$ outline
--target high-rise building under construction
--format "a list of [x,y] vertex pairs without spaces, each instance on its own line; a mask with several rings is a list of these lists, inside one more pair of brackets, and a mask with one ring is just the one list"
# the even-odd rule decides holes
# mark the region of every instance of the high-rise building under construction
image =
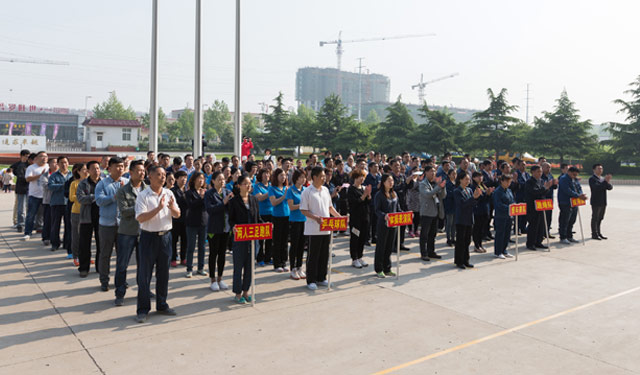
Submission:
[[[344,105],[350,108],[352,113],[356,114],[359,101],[359,95],[361,95],[362,104],[381,102],[389,102],[390,88],[390,79],[384,75],[376,74],[361,74],[337,70],[333,68],[319,68],[307,67],[298,69],[296,76],[296,98],[297,102],[318,111],[324,102],[324,99],[332,94],[339,94]],[[361,80],[361,94],[360,92],[360,78]]]

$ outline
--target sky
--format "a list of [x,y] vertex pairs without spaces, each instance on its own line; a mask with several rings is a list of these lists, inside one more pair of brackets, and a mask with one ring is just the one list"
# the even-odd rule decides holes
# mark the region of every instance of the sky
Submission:
[[[640,12],[640,1],[544,0],[529,1],[333,0],[241,0],[241,111],[261,112],[261,103],[271,103],[281,90],[287,107],[295,107],[295,75],[298,68],[310,66],[336,67],[335,45],[319,46],[319,41],[336,39],[341,30],[343,40],[429,33],[437,34],[431,37],[344,44],[343,70],[356,71],[360,56],[369,72],[387,75],[391,81],[391,101],[401,95],[404,102],[418,103],[418,93],[410,87],[419,82],[421,73],[428,80],[455,73],[460,75],[426,86],[426,99],[429,104],[481,109],[488,107],[487,89],[507,89],[510,103],[519,106],[518,117],[525,119],[527,83],[530,87],[529,120],[545,111],[551,111],[564,88],[584,119],[591,119],[595,124],[625,120],[612,100],[629,98],[622,92],[640,75],[640,50],[638,46],[637,16]],[[150,99],[151,0],[65,1],[24,0],[3,2],[0,14],[0,58],[25,58],[68,61],[68,66],[0,62],[0,102],[53,107],[84,108],[87,95],[89,108],[106,99],[114,89],[120,100],[138,111],[148,111]],[[158,101],[166,113],[194,104],[195,0],[159,0]],[[202,0],[202,86],[203,104],[223,99],[233,111],[234,84],[235,0]]]

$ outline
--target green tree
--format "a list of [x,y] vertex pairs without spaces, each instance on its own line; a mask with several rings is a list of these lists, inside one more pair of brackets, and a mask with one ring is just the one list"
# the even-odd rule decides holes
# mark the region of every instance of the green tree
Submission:
[[[166,114],[164,113],[162,108],[160,107],[158,111],[158,134],[167,134],[167,127],[168,123],[166,118]],[[145,129],[149,129],[150,125],[150,117],[149,113],[147,113],[142,116],[142,124]]]
[[357,121],[352,115],[348,117],[344,118],[337,135],[334,141],[333,150],[340,152],[351,152],[349,151],[362,152],[367,151],[371,145],[371,140],[373,135],[366,123]]
[[132,120],[136,120],[136,114],[132,107],[125,108],[123,104],[119,101],[116,95],[115,91],[111,91],[109,98],[103,103],[98,103],[93,109],[94,117],[101,119]]
[[234,131],[231,116],[227,104],[223,101],[215,100],[213,104],[203,113],[203,132],[205,136],[205,139],[219,144],[221,148],[229,149],[233,149],[233,143]]
[[561,164],[566,156],[579,157],[583,157],[594,147],[597,142],[597,137],[591,133],[592,125],[590,120],[582,121],[574,104],[568,97],[566,90],[563,90],[559,99],[556,100],[556,105],[553,112],[543,112],[542,118],[534,118],[534,122],[535,126],[531,135],[532,139],[531,146],[533,150],[548,155],[554,155],[559,157]]
[[490,150],[496,154],[502,151],[510,151],[513,140],[509,135],[509,131],[510,127],[520,122],[520,120],[510,115],[519,107],[509,104],[506,97],[508,91],[503,88],[497,96],[490,87],[487,93],[490,103],[489,107],[484,111],[475,113],[472,118],[472,124],[469,129],[471,136],[469,147],[475,150]]
[[262,138],[266,147],[272,148],[277,150],[280,148],[290,146],[292,138],[292,132],[289,131],[289,112],[284,109],[283,98],[282,92],[281,91],[275,99],[274,97],[275,105],[270,106],[272,112],[264,115],[265,128],[265,132]]
[[251,138],[254,144],[254,147],[258,149],[264,149],[260,139],[261,134],[259,128],[259,119],[253,115],[249,113],[244,113],[242,121],[242,136]]
[[425,102],[419,110],[419,116],[425,119],[425,123],[419,125],[416,130],[414,138],[417,147],[426,152],[437,155],[442,155],[448,151],[458,151],[460,148],[460,143],[464,138],[464,134],[466,126],[464,123],[459,123],[453,118],[453,114],[447,110],[430,110]]
[[186,108],[182,113],[178,119],[174,122],[167,125],[167,132],[169,136],[170,141],[179,140],[189,140],[193,139],[194,127],[194,112],[190,109]]
[[535,151],[535,146],[537,142],[533,135],[533,127],[532,127],[523,121],[520,121],[510,127],[508,136],[509,136],[512,145],[511,150],[517,153],[524,154],[522,153]]
[[401,97],[398,97],[397,101],[393,104],[386,108],[387,114],[384,122],[381,123],[377,131],[376,136],[380,151],[392,155],[397,155],[404,151],[411,151],[415,149],[415,144],[412,136],[415,134],[416,126],[415,122],[410,114],[406,105],[401,102]]
[[632,89],[627,90],[623,93],[631,95],[633,101],[626,101],[622,99],[615,100],[614,103],[621,105],[622,109],[618,113],[625,113],[627,123],[622,123],[610,122],[607,129],[613,138],[606,143],[611,146],[616,155],[620,160],[640,162],[640,76],[638,76],[635,81],[630,84]]
[[317,139],[317,133],[318,131],[315,111],[307,106],[300,105],[296,113],[292,113],[289,118],[289,123],[288,127],[291,131],[293,135],[292,142],[297,148],[298,154],[300,154],[300,146],[310,146],[315,148],[318,144]]
[[317,115],[317,133],[315,146],[321,149],[325,149],[334,150],[336,145],[336,138],[341,128],[342,128],[348,123],[349,113],[347,107],[343,105],[339,96],[332,93],[330,96],[326,97],[324,102]]
[[371,109],[368,114],[364,121],[365,124],[370,135],[369,143],[368,147],[372,150],[378,149],[377,148],[376,140],[375,136],[379,128],[381,121],[382,121],[377,112],[373,109]]

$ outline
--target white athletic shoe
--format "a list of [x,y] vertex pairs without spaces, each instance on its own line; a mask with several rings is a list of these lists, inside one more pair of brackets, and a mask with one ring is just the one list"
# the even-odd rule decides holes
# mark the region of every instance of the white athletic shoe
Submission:
[[30,239],[30,235],[26,235],[24,236],[23,236],[22,240],[25,241],[31,240]]
[[352,267],[356,268],[361,269],[362,267],[361,263],[357,259],[352,261]]
[[188,271],[187,273],[186,271],[185,277],[187,278],[191,278],[192,276],[192,271]]
[[296,269],[295,268],[291,270],[290,275],[291,279],[295,280],[299,280],[300,278],[298,274]]
[[317,285],[315,283],[311,283],[307,285],[307,288],[314,291],[318,289]]
[[220,290],[228,290],[229,288],[227,284],[223,281],[222,280],[218,282],[218,287],[219,285]]
[[318,283],[321,286],[325,286],[326,288],[329,284],[328,280],[323,280],[325,281],[322,281]]
[[301,279],[306,279],[306,277],[307,277],[305,272],[300,268],[298,268],[297,271],[298,275],[300,278]]
[[215,281],[210,284],[210,288],[211,290],[216,292],[220,290],[219,284]]
[[369,264],[365,262],[361,257],[359,260],[358,258],[359,263],[363,266],[361,267],[367,267]]
[[505,255],[501,254],[497,255],[494,254],[494,257],[501,259],[505,259]]
[[502,254],[507,258],[513,258],[514,256],[507,252],[508,253]]

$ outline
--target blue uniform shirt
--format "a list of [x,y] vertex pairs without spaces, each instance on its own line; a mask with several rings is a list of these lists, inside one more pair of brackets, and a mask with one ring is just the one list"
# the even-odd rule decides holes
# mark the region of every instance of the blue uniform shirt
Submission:
[[[266,200],[259,201],[259,210],[261,216],[269,216],[273,214],[273,207],[270,202],[269,198],[265,199]],[[266,186],[260,182],[253,185],[253,195],[264,194],[268,194],[269,186]]]
[[[299,191],[294,184],[287,191],[285,197],[285,202],[288,206],[288,200],[291,199],[293,200],[293,204],[300,204],[301,194],[304,189],[303,185]],[[301,213],[300,209],[290,211],[289,220],[291,222],[306,222],[306,217]]]
[[[286,200],[284,200],[279,204],[273,207],[273,217],[287,217],[291,214]],[[285,195],[287,189],[286,187],[280,188],[275,187],[271,185],[268,190],[269,197],[274,197],[277,199]]]

